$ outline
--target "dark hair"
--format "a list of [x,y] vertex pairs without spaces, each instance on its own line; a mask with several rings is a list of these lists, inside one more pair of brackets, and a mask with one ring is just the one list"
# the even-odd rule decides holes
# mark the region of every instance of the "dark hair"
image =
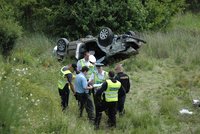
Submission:
[[77,71],[77,66],[75,63],[71,64],[71,65],[75,71],[76,69]]
[[89,70],[90,69],[86,66],[83,66],[81,70],[81,72],[86,72],[84,71],[88,72]]
[[88,51],[84,51],[84,56],[88,53],[90,52]]
[[108,75],[109,75],[110,78],[114,78],[115,75],[114,71],[109,71]]

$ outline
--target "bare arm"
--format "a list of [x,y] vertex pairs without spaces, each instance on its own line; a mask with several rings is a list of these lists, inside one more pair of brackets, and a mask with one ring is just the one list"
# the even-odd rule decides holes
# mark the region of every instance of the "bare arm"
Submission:
[[73,75],[72,74],[68,74],[67,76],[67,80],[70,88],[72,91],[74,95],[75,93],[75,89],[73,84],[72,83]]
[[72,91],[74,95],[76,92],[73,84],[71,83],[69,83],[70,88]]

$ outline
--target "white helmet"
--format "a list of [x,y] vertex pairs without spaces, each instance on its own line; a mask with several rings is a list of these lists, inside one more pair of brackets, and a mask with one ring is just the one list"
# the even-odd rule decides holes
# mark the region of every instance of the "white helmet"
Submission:
[[94,55],[90,55],[89,57],[89,61],[94,64],[96,63],[96,59]]

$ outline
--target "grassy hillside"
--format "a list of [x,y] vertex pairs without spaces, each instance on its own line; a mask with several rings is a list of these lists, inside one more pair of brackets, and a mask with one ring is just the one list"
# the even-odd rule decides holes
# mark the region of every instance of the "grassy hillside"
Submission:
[[[188,14],[187,15],[174,17],[173,24],[169,30],[165,32],[159,32],[155,33],[151,32],[143,33],[144,38],[149,43],[141,48],[140,54],[120,62],[124,64],[125,70],[130,76],[132,86],[131,91],[127,96],[126,104],[125,108],[126,112],[125,116],[121,118],[117,117],[117,128],[113,130],[106,129],[106,121],[107,117],[104,114],[99,131],[94,131],[92,125],[88,123],[86,115],[82,118],[78,118],[78,107],[74,97],[70,94],[70,101],[69,108],[64,114],[61,110],[59,97],[56,85],[60,67],[70,62],[67,60],[63,63],[58,63],[52,54],[52,50],[55,44],[54,40],[51,40],[42,35],[38,35],[26,36],[18,41],[17,45],[9,59],[5,60],[0,56],[0,117],[0,133],[14,133],[18,134],[49,133],[53,134],[62,133],[78,133],[82,134],[89,133],[108,133],[119,134],[124,133],[137,134],[176,133],[180,134],[185,133],[200,133],[199,123],[200,121],[200,108],[192,106],[192,99],[200,99],[200,46],[200,17],[196,15]],[[187,108],[191,111],[193,111],[193,115],[182,115],[178,112],[183,108]],[[113,69],[114,64],[105,68],[107,70]]]

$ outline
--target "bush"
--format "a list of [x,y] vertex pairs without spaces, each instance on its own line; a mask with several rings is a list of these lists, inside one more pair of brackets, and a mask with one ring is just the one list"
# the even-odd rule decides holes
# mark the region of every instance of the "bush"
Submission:
[[12,6],[9,6],[4,3],[3,3],[1,7],[0,14],[0,45],[0,49],[1,53],[5,56],[7,56],[14,46],[16,40],[22,33],[22,27],[18,25],[18,24],[15,20],[13,16],[14,16],[14,10],[12,10]]
[[144,2],[145,9],[147,13],[146,20],[145,29],[150,30],[157,30],[164,29],[170,24],[172,16],[184,9],[185,5],[185,4],[184,0],[166,1],[149,0]]
[[42,1],[29,0],[25,1],[17,1],[15,5],[18,19],[26,30],[44,32],[51,35],[56,36],[68,37],[72,39],[76,39],[91,34],[97,35],[101,27],[109,27],[116,33],[127,32],[125,31],[132,30],[142,31],[145,30],[158,30],[162,28],[166,28],[170,22],[172,16],[176,13],[182,10],[185,5],[184,0],[171,0],[167,1],[147,0],[139,1],[141,0],[129,0],[123,1],[119,0],[113,1],[100,0],[96,1],[86,0],[82,1],[78,0],[70,1],[50,1],[44,0]]
[[110,27],[114,32],[119,33],[124,32],[128,30],[135,30],[139,31],[146,30],[157,30],[161,28],[166,28],[170,21],[172,16],[179,11],[184,7],[184,1],[180,0],[164,2],[164,1],[161,2],[153,0],[142,2],[138,0],[118,1],[112,2],[103,0],[94,2],[88,1],[76,2],[70,6],[68,3],[59,6],[51,11],[53,12],[50,18],[50,22],[47,30],[48,32],[58,36],[63,36],[72,38],[76,38],[85,36],[88,34],[98,34],[100,27],[105,26]]
[[187,6],[187,10],[193,11],[194,12],[200,12],[200,4],[198,0],[186,0]]

